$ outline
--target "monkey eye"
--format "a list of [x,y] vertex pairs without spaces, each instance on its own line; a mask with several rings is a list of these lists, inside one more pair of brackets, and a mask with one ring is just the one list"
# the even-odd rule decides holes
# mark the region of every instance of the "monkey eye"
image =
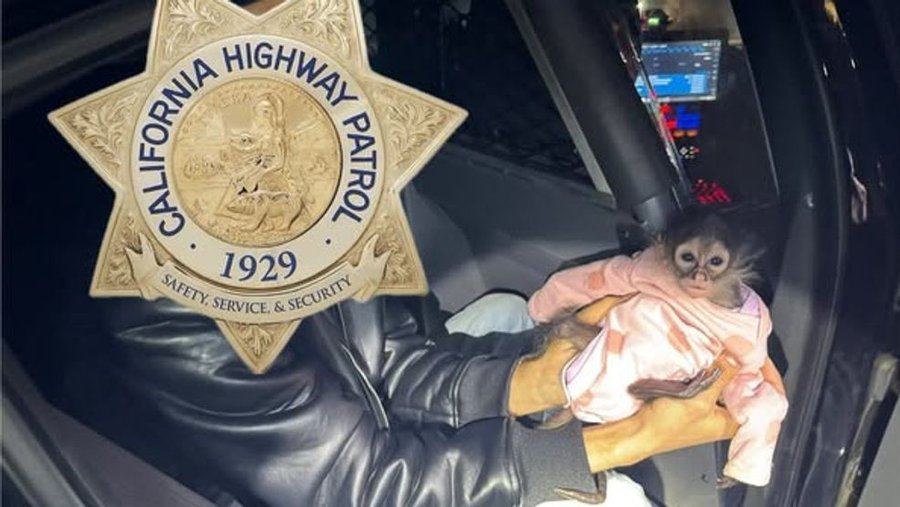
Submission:
[[681,255],[681,259],[685,262],[689,262],[687,263],[693,262],[696,260],[695,256],[691,253],[684,253]]
[[724,262],[722,258],[718,256],[714,256],[709,261],[712,266],[717,266],[715,267],[721,266]]

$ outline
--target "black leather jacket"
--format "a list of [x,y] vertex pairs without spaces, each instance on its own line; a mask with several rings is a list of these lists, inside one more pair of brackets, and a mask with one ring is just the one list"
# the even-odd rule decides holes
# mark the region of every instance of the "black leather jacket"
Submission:
[[117,300],[107,303],[112,342],[87,370],[104,372],[104,379],[93,390],[103,421],[120,420],[116,438],[154,463],[168,462],[167,471],[189,484],[199,474],[217,483],[245,505],[294,506],[498,506],[531,505],[558,498],[551,489],[557,485],[585,490],[593,487],[577,423],[556,431],[533,430],[506,416],[508,379],[519,357],[533,345],[531,333],[476,338],[446,334],[427,340],[422,326],[435,324],[433,300],[418,298],[378,298],[366,304],[346,303],[307,319],[266,375],[253,375],[239,361],[212,321],[166,301]]

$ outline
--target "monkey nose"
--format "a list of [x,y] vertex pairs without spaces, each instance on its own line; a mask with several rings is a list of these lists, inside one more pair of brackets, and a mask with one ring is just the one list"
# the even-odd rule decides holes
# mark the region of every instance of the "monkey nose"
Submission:
[[695,281],[706,282],[708,281],[708,277],[706,273],[702,272],[696,272],[694,278]]

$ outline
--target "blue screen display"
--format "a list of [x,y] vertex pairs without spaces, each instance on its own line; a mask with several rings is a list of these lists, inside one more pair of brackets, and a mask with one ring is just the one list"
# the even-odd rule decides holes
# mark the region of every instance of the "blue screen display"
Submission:
[[[658,43],[646,43],[642,45],[642,59],[646,73],[659,101],[664,102],[704,100],[712,100],[716,99],[721,45],[720,40],[701,40]],[[642,98],[649,98],[649,91],[643,79],[639,76],[634,84]]]

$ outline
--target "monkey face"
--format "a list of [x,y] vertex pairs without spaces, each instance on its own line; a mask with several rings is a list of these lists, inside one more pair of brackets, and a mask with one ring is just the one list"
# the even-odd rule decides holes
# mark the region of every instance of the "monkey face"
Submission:
[[741,304],[741,285],[754,278],[753,263],[762,253],[762,249],[754,240],[752,235],[736,229],[717,214],[693,207],[672,224],[660,240],[671,274],[680,286],[691,298],[703,298],[724,307],[735,308]]
[[692,297],[701,297],[706,298],[710,296],[718,277],[728,270],[730,258],[730,252],[720,240],[704,240],[700,238],[693,238],[677,246],[674,251],[673,260],[679,285]]

